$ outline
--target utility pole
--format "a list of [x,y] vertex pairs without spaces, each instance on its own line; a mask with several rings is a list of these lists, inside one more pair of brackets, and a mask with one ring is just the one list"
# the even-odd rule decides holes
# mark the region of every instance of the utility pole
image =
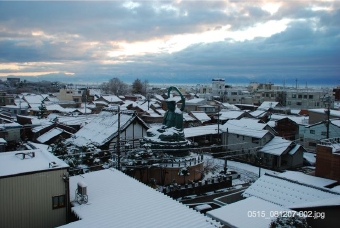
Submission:
[[330,113],[331,97],[328,95],[324,97],[323,100],[325,104],[326,106],[327,104],[327,110],[325,110],[326,116],[327,114],[326,127],[326,137],[328,140],[329,136],[329,132],[330,118]]
[[120,170],[120,161],[121,157],[120,144],[120,107],[118,104],[118,114],[117,112],[118,118],[118,127],[117,131],[118,129],[117,142],[117,157],[118,161],[117,162],[117,167],[118,165],[117,169]]

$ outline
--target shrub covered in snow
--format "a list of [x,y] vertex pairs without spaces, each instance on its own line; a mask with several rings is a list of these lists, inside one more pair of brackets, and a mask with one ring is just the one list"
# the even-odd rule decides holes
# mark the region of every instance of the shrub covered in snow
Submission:
[[307,228],[311,227],[307,224],[306,218],[298,216],[299,215],[295,215],[291,217],[283,217],[281,216],[277,217],[277,219],[271,222],[270,227],[271,228]]

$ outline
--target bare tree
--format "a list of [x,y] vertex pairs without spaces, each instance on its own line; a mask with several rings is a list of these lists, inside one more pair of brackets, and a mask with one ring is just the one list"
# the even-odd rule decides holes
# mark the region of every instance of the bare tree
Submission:
[[117,96],[122,95],[123,95],[127,94],[128,90],[128,85],[120,80],[119,78],[113,78],[108,81],[110,82],[103,83],[101,86],[102,90],[106,93],[111,93]]

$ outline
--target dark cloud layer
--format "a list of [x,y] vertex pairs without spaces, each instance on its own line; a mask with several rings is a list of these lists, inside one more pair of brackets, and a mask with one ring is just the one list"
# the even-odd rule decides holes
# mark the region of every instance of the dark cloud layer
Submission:
[[[0,68],[0,74],[19,74],[26,71],[45,72],[60,72],[46,75],[60,80],[81,81],[105,81],[118,76],[127,81],[132,81],[136,78],[148,79],[150,82],[169,83],[209,83],[213,77],[222,77],[231,82],[270,81],[280,83],[284,81],[294,81],[297,77],[301,81],[339,83],[340,73],[340,3],[336,1],[323,2],[313,1],[283,1],[278,11],[272,14],[262,8],[263,1],[183,1],[179,3],[167,1],[140,1],[130,5],[118,1],[106,2],[66,2],[0,2],[0,64],[45,63],[34,67],[13,69]],[[230,32],[246,30],[258,24],[287,18],[291,21],[285,30],[268,37],[257,37],[251,40],[237,41],[230,38],[222,41],[195,43],[177,52],[146,53],[142,55],[110,56],[109,53],[120,49],[119,42],[131,43],[155,40],[166,40],[175,35],[190,34],[218,30],[228,25]],[[314,8],[315,6],[329,8],[330,10]],[[72,77],[63,72],[75,73]]]

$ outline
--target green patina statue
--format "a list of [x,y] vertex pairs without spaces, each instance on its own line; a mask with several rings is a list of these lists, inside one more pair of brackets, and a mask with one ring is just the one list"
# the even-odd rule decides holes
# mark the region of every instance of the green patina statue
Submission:
[[[183,130],[183,113],[182,113],[185,107],[185,100],[183,96],[179,90],[175,87],[170,87],[168,90],[168,100],[166,101],[167,105],[167,109],[168,109],[164,116],[163,124],[163,128],[167,128],[174,127],[178,130]],[[180,109],[178,109],[176,105],[176,101],[171,99],[170,97],[170,93],[173,89],[177,91],[181,97],[182,105]]]
[[[152,149],[166,149],[177,150],[173,153],[177,154],[187,154],[190,143],[189,141],[185,139],[183,127],[183,113],[185,106],[185,100],[183,96],[179,90],[175,87],[170,87],[168,90],[168,98],[166,101],[167,106],[167,110],[164,116],[163,121],[161,127],[156,127],[150,128],[147,132],[147,136],[142,139],[141,142],[142,145],[146,145]],[[176,104],[176,100],[170,96],[170,91],[174,90],[178,92],[181,98],[181,106],[179,109]],[[166,153],[172,153],[171,150]]]

